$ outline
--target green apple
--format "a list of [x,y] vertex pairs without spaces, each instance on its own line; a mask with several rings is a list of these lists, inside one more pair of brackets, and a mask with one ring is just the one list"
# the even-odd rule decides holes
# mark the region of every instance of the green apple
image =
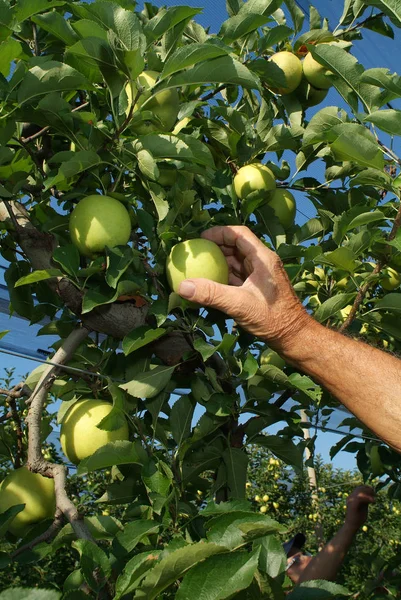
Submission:
[[307,108],[315,106],[319,104],[324,100],[327,95],[328,91],[327,89],[318,89],[310,84],[304,77],[296,90],[296,95],[299,101],[304,108]]
[[[127,84],[125,89],[128,99],[128,107],[125,113],[128,115],[133,102],[137,96],[139,87],[143,90],[135,104],[133,114],[141,109],[145,102],[144,110],[150,111],[160,120],[162,131],[170,131],[176,122],[179,110],[179,96],[176,89],[169,89],[158,92],[152,97],[152,89],[155,85],[160,73],[153,71],[144,71],[137,77],[138,86],[134,83],[133,85]],[[142,121],[133,127],[134,131],[141,135],[155,132],[160,130],[160,126],[150,121]]]
[[70,236],[73,243],[82,255],[90,257],[102,252],[106,246],[111,247],[119,245],[124,245],[128,242],[131,231],[131,223],[129,214],[124,205],[117,200],[111,197],[96,194],[85,197],[81,200],[72,212],[70,219]]
[[379,450],[379,446],[374,446],[371,448],[370,455],[371,469],[374,477],[384,475],[385,471],[380,455]]
[[250,193],[261,190],[266,191],[272,191],[276,188],[276,184],[274,176],[271,170],[261,163],[254,163],[240,168],[234,178],[234,187],[236,195],[241,199],[245,199]]
[[316,88],[322,90],[326,90],[330,88],[332,84],[330,79],[326,76],[332,72],[326,68],[313,58],[312,54],[309,52],[306,56],[303,62],[303,72],[305,77],[310,84]]
[[110,442],[125,440],[129,440],[129,434],[128,425],[126,422],[117,429],[109,431],[101,429],[97,427],[102,420],[109,415],[113,407],[108,403],[100,400],[88,399],[82,399],[75,403],[67,412],[61,424],[60,437],[60,442],[64,453],[71,462],[77,464],[82,460],[93,454],[97,450],[101,447]]
[[401,275],[394,269],[390,267],[385,267],[383,270],[383,277],[381,280],[381,284],[384,290],[391,291],[399,287],[401,282]]
[[267,349],[261,354],[260,361],[261,366],[266,365],[272,365],[282,370],[285,366],[285,361],[281,358],[279,354],[273,350]]
[[285,189],[277,188],[273,193],[267,205],[274,209],[274,212],[285,230],[286,229],[290,228],[294,223],[296,212],[296,204],[295,199],[291,192]]
[[224,255],[218,245],[211,241],[200,238],[196,238],[176,244],[172,249],[166,263],[166,272],[168,281],[172,290],[177,293],[181,282],[186,279],[199,278],[206,278],[222,284],[227,284],[229,272],[227,262]]
[[54,480],[32,472],[26,467],[21,468],[11,471],[0,484],[0,511],[3,512],[12,506],[19,504],[25,504],[25,508],[15,516],[8,528],[11,533],[18,537],[23,537],[27,532],[31,526],[43,520],[53,518],[55,512],[56,504],[54,484]]
[[291,94],[300,84],[302,77],[302,64],[299,58],[291,52],[286,51],[282,51],[276,53],[270,57],[269,61],[272,62],[279,67],[285,76],[287,86],[271,90],[283,95]]

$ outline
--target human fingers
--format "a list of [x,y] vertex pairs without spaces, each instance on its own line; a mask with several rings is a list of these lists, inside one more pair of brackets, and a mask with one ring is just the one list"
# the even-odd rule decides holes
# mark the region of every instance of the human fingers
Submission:
[[256,254],[262,250],[268,250],[265,246],[249,228],[245,226],[217,226],[203,232],[201,236],[214,242],[220,246],[226,255],[231,253],[231,249],[238,251],[244,256],[248,256]]
[[191,301],[207,307],[211,307],[222,311],[235,318],[242,315],[244,307],[248,306],[251,301],[246,291],[237,286],[227,285],[222,284],[206,279],[199,278],[186,280],[181,283],[178,292],[180,296]]

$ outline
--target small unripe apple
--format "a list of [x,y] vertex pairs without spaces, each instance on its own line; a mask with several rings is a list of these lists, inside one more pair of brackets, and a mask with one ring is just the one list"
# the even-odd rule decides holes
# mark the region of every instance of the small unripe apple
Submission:
[[[143,90],[138,99],[134,107],[133,114],[140,110],[145,102],[144,110],[152,112],[161,122],[161,127],[150,121],[142,121],[132,127],[137,134],[143,135],[161,130],[164,131],[170,131],[173,127],[176,121],[179,110],[179,96],[176,89],[168,89],[157,92],[151,99],[152,93],[152,89],[155,85],[160,73],[153,71],[144,71],[138,76],[137,80],[139,85]],[[132,104],[135,100],[138,93],[138,86],[134,83],[133,85],[127,84],[125,89],[128,99],[128,107],[126,113],[128,115]]]
[[227,262],[223,253],[217,244],[209,240],[200,238],[196,238],[176,244],[172,249],[166,263],[166,273],[169,284],[172,290],[177,293],[180,285],[185,279],[204,278],[227,285],[229,272]]
[[268,495],[264,495],[263,498],[263,502],[268,502],[269,498],[269,497]]
[[300,84],[302,77],[302,64],[299,58],[291,52],[286,51],[282,51],[276,53],[270,57],[269,61],[275,63],[281,70],[284,73],[286,81],[286,86],[275,89],[271,90],[280,94],[285,95],[289,94],[295,90]]
[[370,458],[372,473],[374,477],[379,477],[385,473],[385,471],[380,455],[378,446],[373,446],[371,449],[370,454]]
[[241,199],[245,199],[250,193],[257,191],[272,191],[276,188],[276,184],[274,176],[271,170],[263,164],[255,163],[240,168],[234,178],[234,187],[236,195]]
[[290,228],[294,223],[296,212],[296,204],[294,196],[288,190],[277,188],[272,194],[272,196],[267,205],[274,209],[274,212],[284,229]]
[[383,276],[381,280],[381,284],[383,288],[388,291],[391,291],[399,287],[401,283],[401,275],[394,269],[390,267],[385,267],[383,270]]
[[254,497],[255,502],[260,502],[260,497],[259,495],[255,495],[255,499]]
[[261,506],[260,509],[259,509],[261,513],[265,514],[267,511],[267,507],[265,506]]
[[365,524],[363,527],[362,525],[362,530],[363,532],[367,532],[368,530],[368,528]]
[[276,511],[279,507],[280,506],[278,502],[273,502],[272,504],[274,509],[276,509]]
[[246,482],[246,489],[248,489],[252,487],[252,484],[250,482]]
[[[280,357],[278,353],[271,349],[267,349],[261,354],[260,361],[260,365],[272,365],[282,370],[285,366],[285,361]],[[269,464],[275,464],[274,462]],[[275,459],[270,459],[273,460]]]
[[112,197],[94,194],[83,198],[74,209],[70,217],[70,236],[73,243],[82,255],[92,257],[99,253],[103,252],[106,246],[111,248],[118,245],[124,245],[128,242],[131,231],[131,223],[129,214],[124,205]]
[[11,471],[0,484],[0,511],[3,512],[12,506],[19,504],[25,504],[25,508],[14,517],[8,529],[12,534],[18,537],[23,537],[31,526],[43,520],[53,518],[55,511],[56,505],[54,485],[54,480],[32,472],[25,467]]
[[82,460],[93,454],[96,450],[110,442],[125,440],[129,440],[129,432],[127,422],[117,429],[109,431],[101,429],[97,427],[104,417],[108,416],[113,408],[111,404],[100,400],[88,399],[82,399],[75,403],[67,412],[61,424],[60,437],[60,442],[64,453],[72,463],[77,464]]
[[309,52],[306,56],[303,62],[303,72],[308,82],[316,88],[322,90],[326,90],[330,88],[332,84],[330,79],[326,76],[332,72],[326,68],[313,58],[312,54]]

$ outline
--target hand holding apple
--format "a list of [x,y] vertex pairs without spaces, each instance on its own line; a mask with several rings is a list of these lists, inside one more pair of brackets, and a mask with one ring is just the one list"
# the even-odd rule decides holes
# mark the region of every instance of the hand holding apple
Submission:
[[295,294],[279,257],[265,246],[246,226],[224,226],[213,228],[203,233],[202,237],[218,244],[225,256],[229,267],[229,286],[202,278],[183,281],[179,287],[179,295],[191,301],[221,310],[236,320],[241,327],[260,338],[266,340],[281,354],[293,338],[313,320],[306,312]]
[[347,509],[345,523],[347,526],[357,530],[367,521],[369,506],[375,502],[375,493],[372,487],[364,485],[361,485],[354,489],[347,499]]

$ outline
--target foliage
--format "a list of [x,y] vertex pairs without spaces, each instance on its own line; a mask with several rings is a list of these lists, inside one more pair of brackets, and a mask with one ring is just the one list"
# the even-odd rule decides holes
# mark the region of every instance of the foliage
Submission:
[[[55,552],[69,577],[46,580],[68,598],[82,598],[84,589],[92,598],[191,598],[191,587],[207,598],[283,598],[284,564],[278,533],[284,530],[279,521],[258,513],[246,497],[249,444],[257,444],[300,471],[305,443],[297,409],[304,407],[313,424],[324,425],[337,402],[316,384],[290,367],[259,364],[265,345],[237,328],[221,314],[187,305],[168,289],[164,266],[167,256],[175,242],[196,237],[211,225],[250,225],[257,235],[280,255],[296,291],[310,313],[327,326],[340,327],[346,318],[340,311],[354,302],[363,283],[368,285],[348,331],[384,348],[399,352],[401,295],[384,291],[385,265],[401,270],[401,249],[398,229],[399,187],[396,178],[401,163],[389,137],[400,132],[399,112],[393,105],[401,95],[400,77],[384,68],[366,69],[352,56],[352,43],[361,38],[365,27],[392,38],[401,23],[400,4],[395,0],[365,2],[346,0],[341,20],[333,30],[312,6],[309,32],[293,0],[227,0],[228,17],[218,34],[211,34],[194,20],[200,9],[181,6],[160,9],[147,2],[140,13],[134,0],[83,2],[56,0],[18,0],[0,5],[0,192],[1,254],[8,264],[5,277],[10,296],[10,311],[36,324],[47,318],[38,335],[58,336],[53,348],[58,349],[80,322],[92,331],[67,365],[74,370],[60,370],[53,382],[40,426],[46,460],[64,461],[46,441],[55,425],[54,409],[60,421],[78,398],[93,397],[114,403],[104,428],[116,429],[124,413],[129,421],[132,442],[115,442],[82,461],[78,471],[89,479],[69,482],[71,495],[86,516],[94,540],[76,539],[69,523],[54,537],[14,556],[17,542],[7,534],[0,566],[12,570],[14,559],[27,565],[20,583],[32,581],[27,571],[44,568]],[[89,194],[109,194],[127,207],[132,225],[131,241],[91,259],[80,256],[68,235],[69,217],[74,205]],[[269,205],[269,194],[255,191],[240,203],[233,190],[233,176],[240,166],[261,160],[268,163],[280,185],[309,200],[314,216],[285,230]],[[285,84],[283,72],[266,59],[278,50],[293,49],[302,58],[309,50],[315,60],[331,72],[335,105],[308,109],[299,92],[280,97],[273,92]],[[0,395],[4,413],[0,425],[0,459],[5,470],[27,459],[26,396]],[[366,481],[372,475],[371,450],[377,444],[390,497],[397,500],[400,496],[400,457],[379,442],[355,440],[352,431],[359,423],[351,417],[343,423],[351,432],[336,448],[357,453],[359,467]],[[176,89],[181,97],[175,130],[166,132],[164,117],[155,107],[155,94]],[[294,598],[324,598],[348,593],[328,582],[309,582],[290,594]],[[161,73],[148,98],[137,80],[144,68]],[[118,507],[117,517],[99,514],[97,502]],[[33,390],[44,370],[40,366],[24,382]],[[49,524],[38,524],[19,545],[34,539]],[[161,186],[163,168],[174,170],[175,180]],[[283,422],[283,428],[276,436],[263,433],[270,425]],[[96,484],[96,472],[110,469],[106,487],[102,475]],[[87,482],[89,497],[73,491]],[[290,397],[294,400],[289,410],[283,402]]]

